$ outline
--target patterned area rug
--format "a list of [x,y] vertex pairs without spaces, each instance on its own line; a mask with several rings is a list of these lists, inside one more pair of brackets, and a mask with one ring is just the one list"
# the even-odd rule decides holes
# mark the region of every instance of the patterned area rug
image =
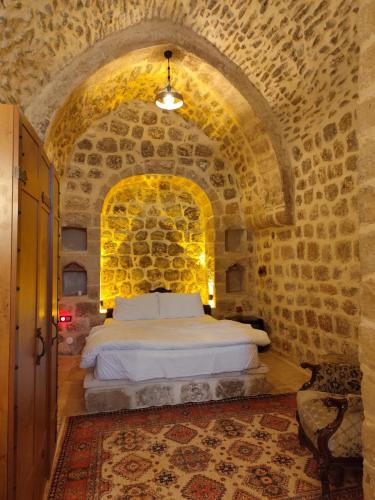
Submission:
[[[126,500],[182,499],[201,500],[255,500],[266,499],[311,500],[320,498],[320,483],[318,479],[316,463],[309,451],[299,446],[295,416],[295,395],[289,394],[196,404],[70,417],[49,498],[71,500],[121,499]],[[344,484],[332,488],[334,500],[362,499],[360,473],[346,470]]]

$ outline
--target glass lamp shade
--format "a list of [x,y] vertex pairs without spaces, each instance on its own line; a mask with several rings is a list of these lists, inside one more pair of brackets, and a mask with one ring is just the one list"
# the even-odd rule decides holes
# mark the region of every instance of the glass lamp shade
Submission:
[[169,110],[173,110],[181,108],[184,104],[182,95],[176,91],[171,87],[168,86],[163,89],[157,93],[155,103],[159,108]]

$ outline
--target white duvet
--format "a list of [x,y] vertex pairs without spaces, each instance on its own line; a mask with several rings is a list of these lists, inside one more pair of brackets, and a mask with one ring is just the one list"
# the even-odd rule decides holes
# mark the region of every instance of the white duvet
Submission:
[[264,346],[271,343],[266,332],[255,329],[248,325],[228,320],[216,320],[210,316],[204,315],[199,317],[171,319],[123,321],[106,320],[105,324],[93,328],[90,334],[86,339],[86,344],[82,354],[81,363],[82,368],[95,367],[97,356],[104,351],[123,350],[180,350],[196,348],[218,347],[253,344]]

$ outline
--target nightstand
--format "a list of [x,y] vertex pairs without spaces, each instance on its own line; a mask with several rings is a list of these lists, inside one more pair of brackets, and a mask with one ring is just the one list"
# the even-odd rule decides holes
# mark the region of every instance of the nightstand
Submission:
[[[238,314],[238,315],[229,316],[224,319],[226,319],[250,325],[255,329],[265,330],[264,326],[264,322],[263,319],[255,316],[243,315]],[[258,346],[258,351],[261,352],[268,350],[269,346]]]

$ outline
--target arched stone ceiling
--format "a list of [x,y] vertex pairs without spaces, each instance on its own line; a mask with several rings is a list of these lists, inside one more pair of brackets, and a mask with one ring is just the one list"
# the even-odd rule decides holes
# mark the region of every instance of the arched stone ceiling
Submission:
[[[169,36],[178,36],[179,29],[187,28],[204,38],[241,69],[285,122],[291,110],[316,114],[314,103],[323,95],[329,94],[334,83],[356,76],[351,70],[358,48],[354,40],[355,32],[355,16],[350,15],[358,10],[357,1],[349,0],[259,0],[248,2],[241,0],[219,0],[215,1],[197,0],[144,0],[137,2],[125,2],[121,0],[40,0],[11,2],[4,0],[0,20],[3,36],[0,52],[1,66],[1,99],[7,102],[18,102],[27,107],[48,83],[52,82],[62,69],[90,47],[114,33],[151,19],[169,20],[177,26]],[[161,34],[149,32],[150,40]],[[286,131],[290,135],[296,132],[292,128]]]
[[[127,177],[139,175],[167,174],[187,179],[197,184],[205,192],[214,208],[216,228],[221,230],[234,225],[242,226],[245,222],[240,205],[240,192],[234,167],[229,160],[223,161],[219,143],[209,137],[192,122],[188,122],[177,113],[162,111],[153,104],[140,101],[123,102],[112,112],[92,123],[76,142],[61,185],[62,196],[63,222],[69,225],[72,210],[75,216],[84,208],[90,215],[101,209],[105,197],[114,184]],[[255,184],[253,197],[251,201],[251,214],[261,216],[265,204],[256,196],[257,188]]]
[[[352,83],[358,78],[356,60],[358,48],[355,42],[357,2],[350,0],[325,0],[310,2],[303,0],[261,0],[245,3],[241,0],[221,1],[187,0],[168,2],[157,0],[147,0],[131,3],[118,0],[96,1],[82,0],[50,1],[34,0],[31,5],[23,1],[9,3],[5,0],[0,22],[4,31],[0,54],[2,73],[0,92],[1,99],[8,102],[20,102],[33,122],[41,130],[45,130],[59,100],[60,104],[73,88],[82,81],[82,75],[92,72],[92,65],[99,67],[108,61],[108,45],[113,58],[140,47],[147,37],[149,45],[170,41],[187,49],[191,42],[188,35],[192,33],[224,57],[228,64],[218,62],[217,66],[223,74],[231,73],[236,68],[240,70],[239,85],[246,89],[257,115],[261,116],[268,102],[268,121],[262,115],[263,125],[274,130],[273,144],[278,143],[281,154],[291,144],[288,153],[293,153],[295,140],[300,140],[324,118],[355,97]],[[291,173],[285,154],[280,162],[284,182],[284,198],[291,200],[291,193],[285,191]],[[47,95],[58,96],[51,105]],[[71,71],[74,66],[76,71],[75,77]],[[194,52],[199,55],[199,46]]]
[[[194,122],[209,137],[217,141],[224,157],[230,160],[235,169],[237,180],[242,190],[245,205],[249,207],[249,215],[254,221],[254,213],[250,213],[251,200],[255,198],[261,199],[266,213],[271,214],[286,212],[279,165],[270,140],[261,123],[246,100],[229,83],[222,74],[193,55],[173,46],[172,75],[173,84],[184,95],[185,105],[179,112],[186,120]],[[157,89],[164,87],[166,80],[166,66],[163,53],[167,46],[159,46],[133,52],[108,64],[93,74],[75,90],[57,113],[50,129],[46,144],[50,157],[58,161],[61,172],[67,163],[72,148],[77,138],[94,122],[118,107],[121,103],[138,100],[153,103]]]

